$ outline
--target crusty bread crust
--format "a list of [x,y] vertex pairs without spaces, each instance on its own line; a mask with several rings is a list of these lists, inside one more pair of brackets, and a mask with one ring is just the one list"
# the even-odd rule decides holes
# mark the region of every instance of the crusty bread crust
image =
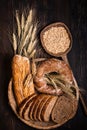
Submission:
[[18,105],[27,97],[35,92],[34,89],[34,87],[33,80],[30,84],[29,81],[31,79],[27,79],[27,82],[29,83],[24,84],[25,81],[27,77],[30,73],[30,63],[27,57],[24,57],[19,55],[15,55],[13,58],[12,65],[12,75],[14,88],[14,92],[16,99]]

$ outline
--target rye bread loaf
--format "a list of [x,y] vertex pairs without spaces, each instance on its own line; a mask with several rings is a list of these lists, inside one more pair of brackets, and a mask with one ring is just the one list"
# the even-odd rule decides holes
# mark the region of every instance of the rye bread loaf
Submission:
[[44,105],[41,112],[41,119],[46,122],[49,122],[50,120],[51,113],[54,106],[56,102],[58,97],[57,96],[53,96],[51,95],[50,97]]
[[65,95],[60,96],[57,100],[56,103],[53,108],[51,115],[52,121],[54,121],[54,122],[59,124],[63,124],[70,119],[73,118],[74,114],[75,115],[77,108],[77,102],[76,98],[72,98]]

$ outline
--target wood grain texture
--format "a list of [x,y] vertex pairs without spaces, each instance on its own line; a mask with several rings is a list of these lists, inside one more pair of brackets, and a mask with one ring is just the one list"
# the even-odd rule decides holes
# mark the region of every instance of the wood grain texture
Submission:
[[[8,99],[7,94],[8,84],[11,77],[11,62],[13,55],[13,50],[10,41],[8,37],[8,32],[11,32],[13,24],[13,17],[15,9],[23,9],[23,7],[25,7],[32,6],[36,8],[37,12],[37,19],[38,17],[40,23],[40,27],[39,32],[44,27],[49,24],[55,22],[64,22],[69,28],[71,32],[73,39],[73,45],[72,49],[68,55],[69,60],[71,67],[79,85],[80,86],[87,91],[87,41],[87,11],[86,0],[72,0],[74,1],[68,0],[26,0],[22,1],[18,0],[1,0],[0,3],[0,130],[34,130],[34,129],[22,123],[15,115],[11,109],[8,103]],[[79,102],[79,107],[76,116],[70,121],[59,128],[58,129],[59,130],[63,130],[67,129],[68,130],[79,129],[79,130],[83,129],[87,129],[87,118],[84,113],[83,113],[81,104]],[[41,48],[39,51],[39,56],[43,58],[44,55],[50,57],[42,48],[39,41],[38,49],[40,46]],[[87,99],[87,96],[84,97]]]

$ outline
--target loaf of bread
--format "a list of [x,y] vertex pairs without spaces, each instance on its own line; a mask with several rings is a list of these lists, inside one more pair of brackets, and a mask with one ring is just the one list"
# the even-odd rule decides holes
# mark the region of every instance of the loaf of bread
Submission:
[[19,105],[23,100],[32,94],[35,93],[34,86],[32,78],[30,71],[30,63],[28,58],[27,57],[19,56],[21,55],[16,55],[13,57],[12,66],[12,75],[14,88],[14,92],[17,104]]

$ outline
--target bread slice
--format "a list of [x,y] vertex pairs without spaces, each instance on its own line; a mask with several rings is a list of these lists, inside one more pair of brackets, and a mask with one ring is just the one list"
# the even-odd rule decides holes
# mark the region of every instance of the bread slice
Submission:
[[52,120],[56,123],[61,124],[63,124],[74,116],[76,112],[77,108],[77,101],[74,97],[73,99],[64,95],[62,96],[60,96],[56,102],[56,103],[52,111],[51,116]]
[[32,98],[32,99],[28,101],[24,108],[22,113],[22,117],[26,120],[30,120],[29,115],[30,109],[33,102],[35,98],[37,98],[38,95],[36,95],[36,96]]
[[[25,84],[24,86],[24,83],[27,77],[27,82],[29,82],[29,76],[27,76],[31,73],[30,70],[30,62],[28,58],[26,57],[24,57],[20,55],[16,55],[13,57],[12,66],[12,75],[14,90],[14,92],[17,104],[18,105],[26,98],[32,94],[36,92],[34,90],[34,86],[33,82],[31,83],[27,83],[27,85]],[[26,93],[27,92],[29,93]]]
[[42,101],[42,99],[47,95],[43,94],[39,94],[34,100],[32,105],[31,106],[29,113],[29,117],[31,120],[35,120],[36,115],[35,115],[34,111],[37,110],[38,106]]
[[44,121],[41,119],[41,114],[43,107],[46,103],[48,99],[49,99],[51,95],[45,95],[47,96],[43,96],[45,97],[43,98],[41,103],[39,105],[37,109],[34,113],[36,114],[33,114],[37,116],[36,117],[35,119],[40,121]]
[[23,117],[23,112],[27,104],[28,103],[34,98],[38,95],[37,94],[33,94],[27,97],[27,98],[23,100],[21,104],[19,105],[18,110],[18,114],[21,116],[19,117]]
[[51,96],[44,105],[41,112],[41,119],[46,122],[49,122],[50,120],[51,113],[54,106],[57,100],[58,96],[52,96],[51,94]]
[[41,94],[38,96],[38,100],[35,101],[34,107],[32,112],[32,116],[34,120],[38,121],[39,120],[38,115],[40,115],[40,112],[43,106],[43,105],[45,102],[49,97],[49,95],[45,94]]

